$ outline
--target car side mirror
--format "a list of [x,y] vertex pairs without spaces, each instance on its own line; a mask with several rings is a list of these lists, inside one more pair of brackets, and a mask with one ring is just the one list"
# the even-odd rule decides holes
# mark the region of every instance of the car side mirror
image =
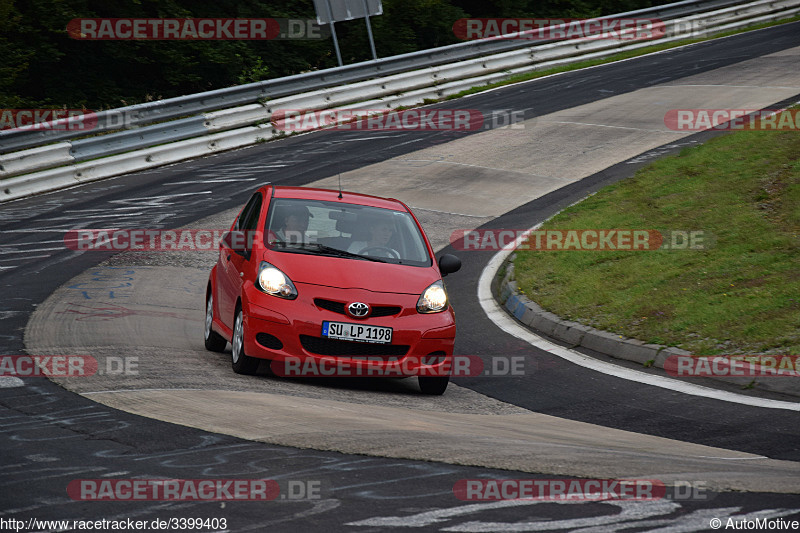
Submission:
[[461,260],[457,257],[453,255],[449,254],[445,254],[440,257],[438,261],[439,269],[443,277],[451,273],[455,273],[460,269],[462,265]]

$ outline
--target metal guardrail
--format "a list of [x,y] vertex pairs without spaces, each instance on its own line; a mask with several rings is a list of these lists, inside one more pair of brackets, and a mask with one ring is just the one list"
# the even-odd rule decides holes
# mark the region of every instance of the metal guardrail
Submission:
[[[137,127],[155,122],[253,103],[262,100],[279,98],[300,92],[309,92],[344,84],[349,84],[380,76],[386,76],[417,69],[422,69],[508,51],[531,47],[530,41],[518,40],[482,40],[467,42],[339,67],[211,91],[134,105],[96,113],[98,125],[91,131],[95,133]],[[603,17],[597,19],[648,17],[669,20],[703,11],[709,11],[741,4],[741,0],[685,0],[680,2]],[[46,142],[64,141],[82,136],[86,132],[42,130],[36,131],[17,130],[0,133],[0,154],[41,145]],[[539,45],[554,41],[537,41]]]
[[[618,52],[686,38],[694,31],[722,31],[800,13],[800,0],[759,0],[747,3],[715,0],[709,1],[689,1],[616,15],[604,18],[647,17],[672,20],[663,39],[634,43],[619,41],[514,41],[496,40],[462,43],[448,47],[274,80],[107,111],[104,116],[116,130],[120,130],[119,113],[131,114],[127,124],[130,129],[63,143],[77,132],[54,132],[49,136],[36,135],[44,132],[6,132],[0,135],[1,151],[7,150],[6,141],[12,141],[12,147],[32,142],[61,140],[55,143],[0,155],[0,188],[0,202],[77,183],[157,166],[218,151],[243,146],[281,135],[269,122],[273,109],[328,109],[345,105],[365,109],[417,104],[427,98],[439,98],[475,86],[506,78],[511,74],[609,55]],[[715,8],[681,16],[701,5]],[[195,116],[173,120],[167,118],[190,115],[199,110]],[[92,132],[102,131],[102,120]]]

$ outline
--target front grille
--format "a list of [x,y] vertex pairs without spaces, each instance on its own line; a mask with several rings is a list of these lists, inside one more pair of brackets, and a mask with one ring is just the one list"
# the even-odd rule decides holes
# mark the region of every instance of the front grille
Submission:
[[369,317],[379,317],[390,316],[394,315],[399,314],[402,308],[398,306],[376,306],[372,307],[372,311]]
[[345,304],[342,302],[331,301],[331,300],[317,298],[313,301],[318,307],[337,313],[341,314],[345,314]]
[[307,351],[314,354],[343,357],[365,357],[369,356],[384,357],[401,357],[406,355],[410,347],[406,345],[380,344],[346,341],[335,339],[330,339],[305,335],[300,335],[300,341],[303,348]]
[[275,350],[279,350],[283,348],[283,344],[278,338],[273,335],[266,333],[261,332],[256,334],[256,339],[257,343],[269,349]]
[[[341,302],[318,298],[313,300],[317,307],[340,314],[348,316],[345,310],[346,306],[344,302]],[[371,306],[371,311],[368,317],[381,317],[397,315],[402,311],[402,307],[398,306]]]

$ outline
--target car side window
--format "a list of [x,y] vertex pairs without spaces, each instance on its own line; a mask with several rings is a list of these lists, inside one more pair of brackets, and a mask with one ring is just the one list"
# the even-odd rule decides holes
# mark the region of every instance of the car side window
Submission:
[[237,220],[236,229],[241,230],[255,230],[260,212],[262,203],[262,196],[260,192],[254,194],[248,202]]

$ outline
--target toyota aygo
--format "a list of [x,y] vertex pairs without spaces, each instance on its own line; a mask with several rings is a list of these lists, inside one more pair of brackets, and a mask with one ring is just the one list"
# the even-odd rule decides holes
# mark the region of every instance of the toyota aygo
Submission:
[[401,201],[341,191],[264,185],[254,193],[220,243],[218,262],[212,269],[206,292],[205,345],[210,351],[222,352],[230,341],[233,371],[242,374],[253,374],[262,360],[270,360],[273,371],[279,375],[418,376],[419,388],[426,394],[443,394],[449,381],[456,329],[455,318],[442,278],[461,267],[459,258],[446,254],[436,261],[430,244],[413,212]]

